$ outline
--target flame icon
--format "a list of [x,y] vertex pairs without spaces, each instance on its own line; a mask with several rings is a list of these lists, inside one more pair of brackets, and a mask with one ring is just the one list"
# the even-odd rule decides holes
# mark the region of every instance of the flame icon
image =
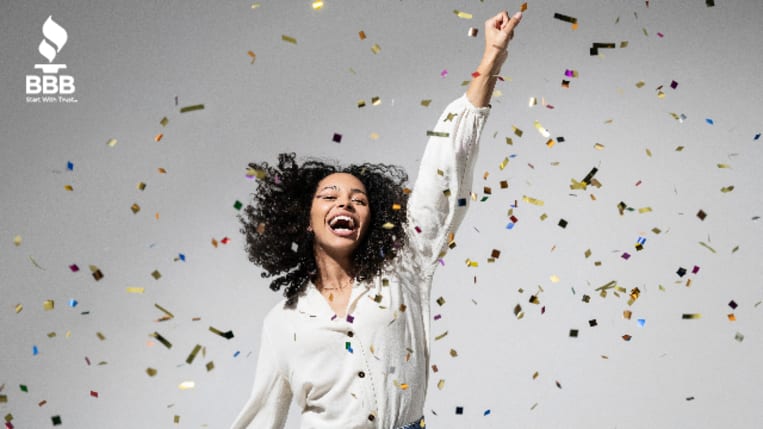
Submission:
[[[46,58],[51,63],[55,59],[57,52],[59,52],[66,43],[68,39],[68,35],[66,30],[52,19],[52,15],[47,18],[42,27],[42,32],[45,38],[41,42],[38,48],[40,54]],[[53,46],[47,41],[50,40],[54,46]]]

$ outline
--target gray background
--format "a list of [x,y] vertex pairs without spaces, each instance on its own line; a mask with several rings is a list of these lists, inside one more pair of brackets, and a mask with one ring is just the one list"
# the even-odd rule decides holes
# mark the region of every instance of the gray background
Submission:
[[[448,102],[461,94],[481,55],[483,21],[505,7],[515,11],[520,4],[491,1],[329,1],[318,11],[307,1],[252,1],[60,2],[0,2],[0,178],[2,202],[0,232],[0,412],[17,428],[52,427],[51,416],[60,416],[63,428],[228,427],[250,392],[263,314],[279,300],[245,257],[234,202],[246,202],[254,184],[244,176],[248,160],[273,160],[281,150],[331,159],[399,163],[414,177],[427,132]],[[761,189],[758,167],[763,162],[760,79],[763,1],[718,1],[713,8],[700,1],[601,1],[532,1],[517,32],[485,132],[474,187],[477,196],[435,281],[433,311],[433,335],[448,334],[434,343],[426,415],[432,427],[576,427],[597,428],[756,427],[761,420],[762,346]],[[77,104],[26,103],[24,81],[40,62],[41,25],[49,15],[68,31],[69,40],[55,59],[75,79]],[[601,188],[570,190],[571,179],[580,180],[595,166]],[[565,141],[548,148],[534,121]],[[612,280],[626,291],[601,297],[596,289]],[[618,47],[589,55],[592,42],[614,42]],[[579,18],[578,30],[553,17],[556,12]],[[561,86],[566,68],[579,71],[566,89]],[[180,114],[180,107],[201,103],[205,110]],[[173,344],[169,350],[150,336],[156,331]],[[191,365],[184,362],[197,343],[203,347]],[[210,327],[235,333],[229,340],[210,332]],[[105,275],[99,282],[90,275],[91,264]],[[523,195],[545,201],[542,207],[523,201]],[[516,227],[506,230],[513,202]],[[156,303],[174,314],[164,322]],[[640,289],[638,300],[628,305],[631,289]],[[633,248],[639,237],[647,238],[643,251]],[[478,38],[467,37],[469,27],[481,28]],[[472,19],[458,18],[454,9],[474,14]],[[502,252],[494,263],[487,260],[494,248]],[[517,303],[525,311],[522,320],[513,315]],[[288,427],[298,427],[298,414],[293,412]],[[635,210],[618,214],[620,201]],[[42,308],[46,299],[56,302],[53,311]],[[144,287],[143,294],[128,293],[127,287]],[[184,381],[196,382],[193,389],[178,389]],[[485,185],[493,191],[483,203]]]

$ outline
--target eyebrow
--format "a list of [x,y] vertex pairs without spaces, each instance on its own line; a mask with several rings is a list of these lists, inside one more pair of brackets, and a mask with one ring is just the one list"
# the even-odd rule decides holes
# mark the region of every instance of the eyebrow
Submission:
[[[327,190],[331,190],[338,191],[339,187],[335,185],[328,185],[323,188],[318,192],[321,192]],[[367,193],[361,189],[357,188],[352,188],[350,193],[360,193],[367,196]]]

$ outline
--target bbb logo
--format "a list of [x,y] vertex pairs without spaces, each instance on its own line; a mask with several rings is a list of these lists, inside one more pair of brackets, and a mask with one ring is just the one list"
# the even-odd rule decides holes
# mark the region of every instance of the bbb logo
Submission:
[[[44,37],[38,47],[39,53],[48,60],[48,64],[36,64],[33,68],[41,70],[42,75],[32,74],[26,76],[26,101],[35,103],[39,102],[48,103],[62,102],[67,103],[78,102],[72,95],[75,91],[74,76],[59,74],[59,71],[67,68],[66,64],[54,64],[53,61],[61,50],[68,40],[68,34],[66,30],[49,16],[42,26],[42,33]],[[42,94],[42,96],[33,97],[32,95]]]

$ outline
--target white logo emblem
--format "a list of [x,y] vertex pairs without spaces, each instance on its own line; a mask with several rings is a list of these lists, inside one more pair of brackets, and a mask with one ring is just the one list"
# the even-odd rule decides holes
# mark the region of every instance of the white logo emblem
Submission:
[[[43,75],[26,75],[26,101],[31,102],[58,103],[56,102],[71,103],[78,101],[72,94],[75,92],[74,76],[59,74],[59,71],[67,68],[67,64],[54,64],[53,61],[61,50],[68,40],[68,34],[66,30],[49,16],[42,26],[43,38],[38,47],[39,53],[47,60],[49,64],[35,64],[34,68],[41,71]],[[32,97],[29,95],[41,95],[43,96]]]
[[[49,16],[42,27],[42,31],[44,38],[41,42],[38,48],[39,52],[43,56],[51,63],[55,58],[57,54],[68,41],[68,34],[64,28],[52,20],[52,16]],[[60,64],[39,64],[34,67],[42,69],[44,73],[57,73],[59,69],[66,68],[66,65]]]

